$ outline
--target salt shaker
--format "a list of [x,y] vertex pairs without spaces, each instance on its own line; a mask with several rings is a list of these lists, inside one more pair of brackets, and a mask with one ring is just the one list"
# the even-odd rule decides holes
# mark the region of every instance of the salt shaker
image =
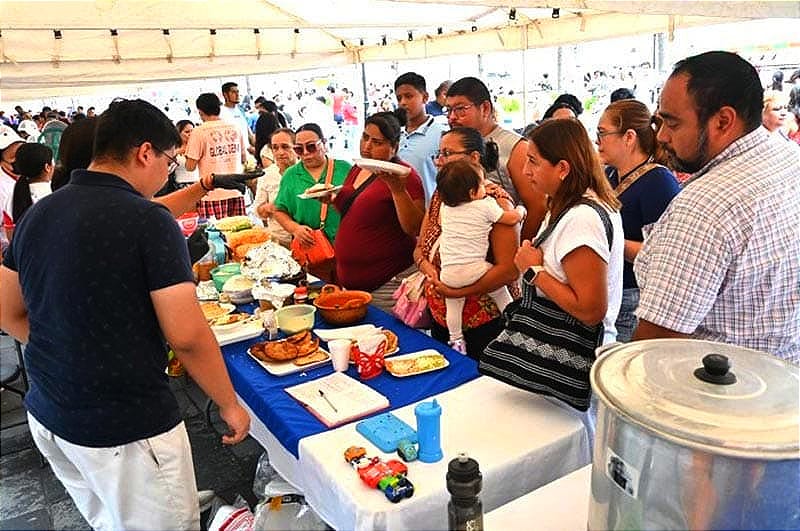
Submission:
[[423,462],[430,463],[437,462],[443,458],[443,453],[441,448],[440,429],[440,422],[442,409],[435,398],[430,402],[424,402],[417,405],[414,410],[416,418],[419,443],[418,459]]

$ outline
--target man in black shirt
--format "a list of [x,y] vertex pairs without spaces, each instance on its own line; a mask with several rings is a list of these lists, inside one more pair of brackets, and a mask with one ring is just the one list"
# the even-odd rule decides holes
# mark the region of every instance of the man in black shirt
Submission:
[[186,243],[170,211],[149,199],[163,185],[174,163],[174,148],[180,141],[173,125],[161,111],[142,99],[114,102],[98,119],[93,160],[88,169],[75,171],[69,184],[35,204],[21,221],[0,269],[0,327],[26,345],[25,359],[31,386],[25,400],[32,437],[88,522],[94,529],[198,529],[199,525],[196,485],[188,438],[177,403],[166,377],[167,341],[192,377],[217,404],[231,432],[222,441],[230,445],[243,439],[249,430],[249,416],[237,401],[218,346],[197,303]]

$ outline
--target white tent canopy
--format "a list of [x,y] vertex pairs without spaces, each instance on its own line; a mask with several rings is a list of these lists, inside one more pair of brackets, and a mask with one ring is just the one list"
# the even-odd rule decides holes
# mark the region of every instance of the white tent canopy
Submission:
[[[291,71],[375,61],[415,59],[445,55],[525,49],[635,34],[673,31],[678,28],[759,18],[800,18],[800,1],[609,1],[457,0],[417,1],[337,0],[281,3],[256,0],[0,0],[0,100],[16,100],[76,93],[87,87]],[[559,8],[559,19],[552,18],[553,8]]]

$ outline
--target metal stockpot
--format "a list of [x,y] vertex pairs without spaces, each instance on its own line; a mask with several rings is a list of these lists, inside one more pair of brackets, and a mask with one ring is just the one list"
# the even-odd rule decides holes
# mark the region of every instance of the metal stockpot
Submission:
[[742,529],[800,529],[800,368],[768,354],[725,344],[695,340],[665,339],[615,345],[600,354],[591,371],[591,383],[598,402],[588,530]]

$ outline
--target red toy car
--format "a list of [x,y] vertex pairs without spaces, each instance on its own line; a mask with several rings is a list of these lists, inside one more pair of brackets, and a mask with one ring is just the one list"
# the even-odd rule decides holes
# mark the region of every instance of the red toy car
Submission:
[[402,462],[395,460],[384,461],[378,457],[367,458],[365,448],[352,446],[344,452],[344,459],[355,468],[363,482],[371,487],[382,491],[391,502],[396,503],[405,497],[412,497],[414,490],[413,484],[406,477],[408,470],[407,466]]

